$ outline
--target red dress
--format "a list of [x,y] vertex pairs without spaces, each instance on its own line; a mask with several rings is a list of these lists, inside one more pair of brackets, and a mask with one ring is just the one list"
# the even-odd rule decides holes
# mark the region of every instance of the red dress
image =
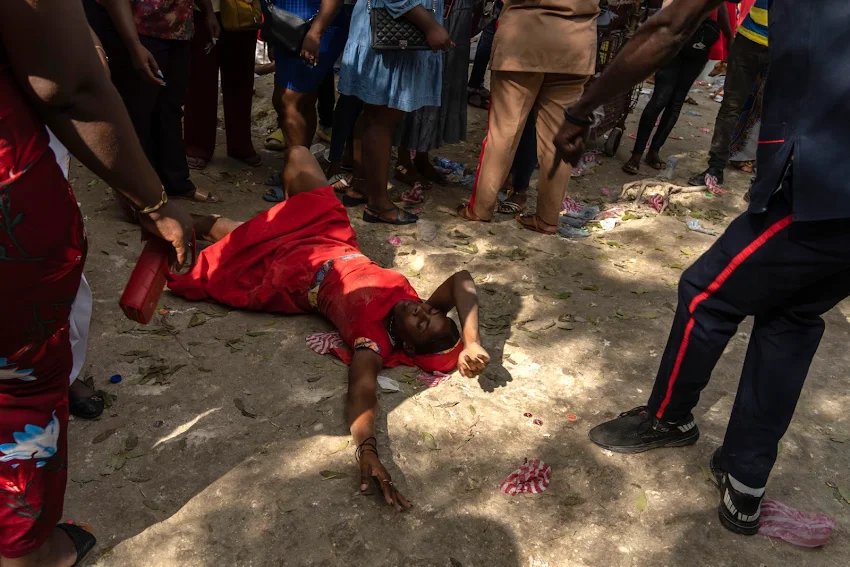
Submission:
[[[330,186],[297,195],[244,223],[219,242],[203,250],[194,269],[184,276],[170,276],[170,290],[189,299],[214,301],[237,308],[292,314],[318,312],[330,319],[350,349],[367,348],[381,355],[385,366],[417,365],[426,370],[452,370],[457,363],[458,347],[437,355],[409,356],[394,347],[384,322],[393,306],[403,300],[421,301],[405,277],[397,272],[379,267],[361,253],[346,211]],[[337,353],[347,363],[351,357]]]
[[62,516],[67,470],[66,430],[68,419],[68,391],[72,360],[69,338],[69,312],[79,287],[86,251],[84,229],[75,197],[48,146],[48,135],[44,126],[31,109],[11,72],[4,50],[0,46],[0,310],[2,321],[0,325],[0,555],[11,559],[27,555],[41,546]]

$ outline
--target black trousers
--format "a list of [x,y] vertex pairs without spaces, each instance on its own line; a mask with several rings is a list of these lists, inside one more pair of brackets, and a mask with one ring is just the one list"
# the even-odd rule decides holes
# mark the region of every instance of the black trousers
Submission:
[[318,90],[317,104],[318,120],[319,124],[325,128],[332,127],[334,120],[334,111],[336,100],[335,96],[336,92],[334,80],[334,73],[332,68],[320,84]]
[[729,52],[726,79],[724,86],[724,97],[715,122],[715,128],[709,153],[708,166],[723,170],[728,163],[732,136],[739,116],[756,80],[759,76],[766,77],[769,69],[769,54],[768,47],[759,44],[739,34],[734,40]]
[[[786,187],[774,195],[766,214],[746,213],[735,219],[718,241],[684,273],[680,281],[678,308],[648,406],[659,419],[673,422],[684,418],[696,404],[730,338],[746,316],[754,316],[754,325],[722,450],[724,469],[743,484],[755,488],[764,487],[777,456],[777,444],[789,426],[810,365],[825,329],[821,316],[850,294],[850,221],[793,222],[791,217],[790,188]],[[795,194],[806,195],[804,187]]]
[[107,54],[113,83],[121,95],[138,137],[149,161],[156,171],[167,194],[176,196],[193,194],[195,186],[190,179],[184,146],[182,120],[190,73],[191,41],[167,40],[139,35],[142,45],[151,52],[164,76],[167,85],[161,86],[148,81],[134,67],[129,52],[114,27],[105,10],[93,0],[85,0],[84,5],[89,23],[101,41]]
[[666,141],[676,124],[685,100],[696,78],[700,75],[708,60],[708,50],[703,54],[695,55],[685,52],[681,52],[665,66],[656,72],[654,91],[643,112],[640,119],[633,153],[642,155],[659,115],[662,115],[656,132],[652,139],[650,150],[658,152]]

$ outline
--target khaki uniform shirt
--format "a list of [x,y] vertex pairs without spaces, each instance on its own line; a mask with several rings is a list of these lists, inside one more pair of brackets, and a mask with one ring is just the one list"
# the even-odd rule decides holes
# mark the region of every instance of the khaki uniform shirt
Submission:
[[569,74],[590,76],[595,73],[597,42],[596,19],[599,13],[599,0],[507,0],[498,21],[498,28],[494,41],[491,69],[497,71],[516,71]]

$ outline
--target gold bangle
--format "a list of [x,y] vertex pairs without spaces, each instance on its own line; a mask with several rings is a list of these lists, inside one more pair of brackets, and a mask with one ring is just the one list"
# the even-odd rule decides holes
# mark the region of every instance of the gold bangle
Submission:
[[109,57],[105,50],[102,46],[96,45],[94,46],[96,50],[100,50],[103,54],[107,62],[109,62]]
[[165,191],[163,189],[160,201],[154,205],[145,208],[137,211],[142,214],[149,214],[158,210],[168,202],[168,197]]

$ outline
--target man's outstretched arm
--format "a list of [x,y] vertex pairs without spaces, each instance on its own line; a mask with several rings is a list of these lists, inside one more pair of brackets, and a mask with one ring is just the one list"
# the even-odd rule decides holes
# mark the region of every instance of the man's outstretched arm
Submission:
[[[584,138],[589,127],[583,123],[588,121],[594,109],[616,96],[630,89],[668,61],[678,52],[708,14],[725,0],[677,0],[647,20],[602,74],[569,110],[569,114],[574,120],[567,119],[554,140],[559,159],[576,164],[584,149]],[[559,162],[556,158],[556,168]]]

